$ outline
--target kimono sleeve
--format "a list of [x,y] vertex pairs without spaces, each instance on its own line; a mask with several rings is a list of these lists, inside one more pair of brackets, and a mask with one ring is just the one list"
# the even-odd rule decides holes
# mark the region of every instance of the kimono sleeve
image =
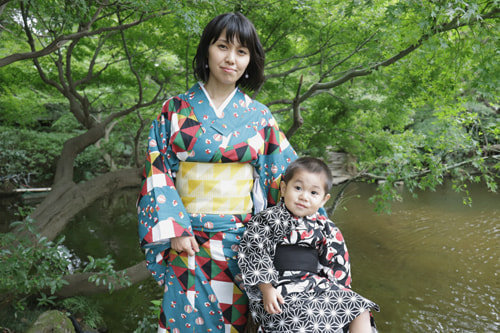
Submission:
[[337,282],[343,287],[350,288],[351,280],[350,260],[348,251],[342,234],[332,221],[327,220],[325,226],[324,232],[325,236],[325,246],[323,250],[320,254],[320,263],[324,268],[323,270],[326,276],[332,281]]
[[153,121],[149,132],[148,147],[141,190],[137,203],[138,224],[141,248],[146,249],[147,266],[157,280],[161,279],[161,271],[165,269],[160,266],[163,259],[162,252],[170,247],[170,238],[181,236],[192,236],[191,222],[175,187],[172,175],[172,165],[176,159],[169,152],[170,113],[175,109],[175,103],[170,103],[171,99],[164,104],[162,112],[157,120]]
[[260,197],[254,197],[253,200],[256,207],[256,213],[268,207],[276,205],[279,201],[280,195],[279,188],[282,174],[284,173],[288,165],[297,158],[297,154],[289,142],[285,135],[280,129],[275,119],[268,110],[268,117],[265,119],[266,123],[265,127],[260,131],[263,141],[263,148],[254,166],[258,175],[260,188],[262,192]]
[[238,264],[242,273],[243,285],[250,300],[262,300],[262,294],[257,286],[262,283],[271,283],[275,286],[278,280],[278,272],[275,270],[273,261],[274,253],[274,238],[270,227],[266,220],[264,211],[251,219],[243,235],[239,246],[238,259]]

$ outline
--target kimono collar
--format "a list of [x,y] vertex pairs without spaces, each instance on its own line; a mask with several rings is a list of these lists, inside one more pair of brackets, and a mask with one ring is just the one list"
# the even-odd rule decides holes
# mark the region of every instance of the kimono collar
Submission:
[[215,108],[214,104],[210,96],[206,90],[203,83],[202,82],[198,82],[199,85],[213,109],[217,116],[217,117],[221,118],[223,114],[223,111],[229,103],[233,98],[239,88],[236,86],[232,93],[230,93],[223,103],[218,107],[220,108]]
[[293,221],[297,221],[304,220],[313,223],[321,222],[321,219],[317,218],[321,215],[317,212],[313,214],[308,216],[302,217],[298,217],[294,215],[291,211],[289,211],[284,202],[283,197],[278,204],[278,206],[280,206],[282,211],[289,216],[289,219]]

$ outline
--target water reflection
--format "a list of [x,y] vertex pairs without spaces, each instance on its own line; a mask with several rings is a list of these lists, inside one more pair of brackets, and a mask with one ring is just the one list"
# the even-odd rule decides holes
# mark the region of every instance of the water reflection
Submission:
[[[66,237],[65,244],[71,249],[74,256],[85,261],[88,255],[98,258],[111,254],[115,262],[115,270],[121,270],[144,260],[144,254],[140,249],[135,204],[137,197],[137,189],[131,189],[117,192],[92,204],[79,214],[75,218],[65,229],[63,233]],[[142,319],[143,315],[150,312],[150,301],[161,299],[162,291],[153,278],[151,278],[130,288],[109,294],[107,293],[94,296],[104,313],[104,320],[110,333],[133,332],[138,326],[138,322]]]
[[[410,195],[403,193],[404,202],[393,204],[393,214],[376,214],[367,199],[375,192],[375,185],[354,184],[349,186],[347,194],[351,198],[336,210],[334,220],[343,232],[351,255],[353,274],[353,288],[381,305],[381,312],[375,314],[380,333],[397,332],[497,332],[500,327],[498,310],[499,284],[498,242],[500,219],[499,195],[489,193],[483,185],[469,187],[473,197],[472,207],[463,206],[461,195],[453,192],[446,186],[435,192],[419,193],[418,199],[412,199]],[[136,190],[129,190],[96,203],[80,214],[65,231],[68,246],[75,249],[75,254],[84,259],[88,255],[98,257],[113,254],[119,270],[144,259],[139,248],[135,215]],[[161,291],[152,278],[133,288],[97,297],[105,310],[105,319],[110,332],[132,332],[143,315],[149,311],[150,301],[161,298]]]
[[373,213],[372,206],[367,204],[367,198],[376,191],[374,186],[357,184],[350,188],[351,193],[361,194],[359,198],[353,198],[336,212],[334,219],[343,232],[350,250],[353,270],[353,288],[380,304],[383,311],[375,316],[381,332],[496,332],[499,328],[497,301],[499,292],[498,279],[498,229],[500,218],[499,196],[486,192],[484,187],[472,186],[473,203],[472,208],[462,205],[461,195],[454,193],[445,187],[436,192],[419,193],[418,199],[414,200],[408,194],[404,194],[404,203],[393,204],[392,215],[380,215]]

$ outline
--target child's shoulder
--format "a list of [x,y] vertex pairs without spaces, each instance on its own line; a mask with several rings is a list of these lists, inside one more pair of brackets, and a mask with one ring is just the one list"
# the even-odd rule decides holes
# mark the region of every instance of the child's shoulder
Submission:
[[282,208],[278,205],[274,206],[272,206],[265,209],[255,214],[251,219],[251,221],[256,221],[256,220],[260,221],[264,220],[271,221],[281,217],[282,213]]
[[325,215],[318,213],[317,212],[316,219],[316,223],[322,227],[325,228],[330,229],[334,229],[339,230],[339,229],[333,221]]
[[281,212],[282,208],[280,205],[274,205],[276,206],[272,206],[268,207],[257,214],[255,215],[267,216],[274,215],[272,214],[277,214]]

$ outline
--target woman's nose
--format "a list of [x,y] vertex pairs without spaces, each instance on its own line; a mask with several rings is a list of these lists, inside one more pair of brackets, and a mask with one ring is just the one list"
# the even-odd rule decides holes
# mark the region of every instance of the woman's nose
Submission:
[[233,51],[232,51],[228,52],[228,53],[226,57],[226,62],[231,63],[231,64],[234,63],[235,55]]

